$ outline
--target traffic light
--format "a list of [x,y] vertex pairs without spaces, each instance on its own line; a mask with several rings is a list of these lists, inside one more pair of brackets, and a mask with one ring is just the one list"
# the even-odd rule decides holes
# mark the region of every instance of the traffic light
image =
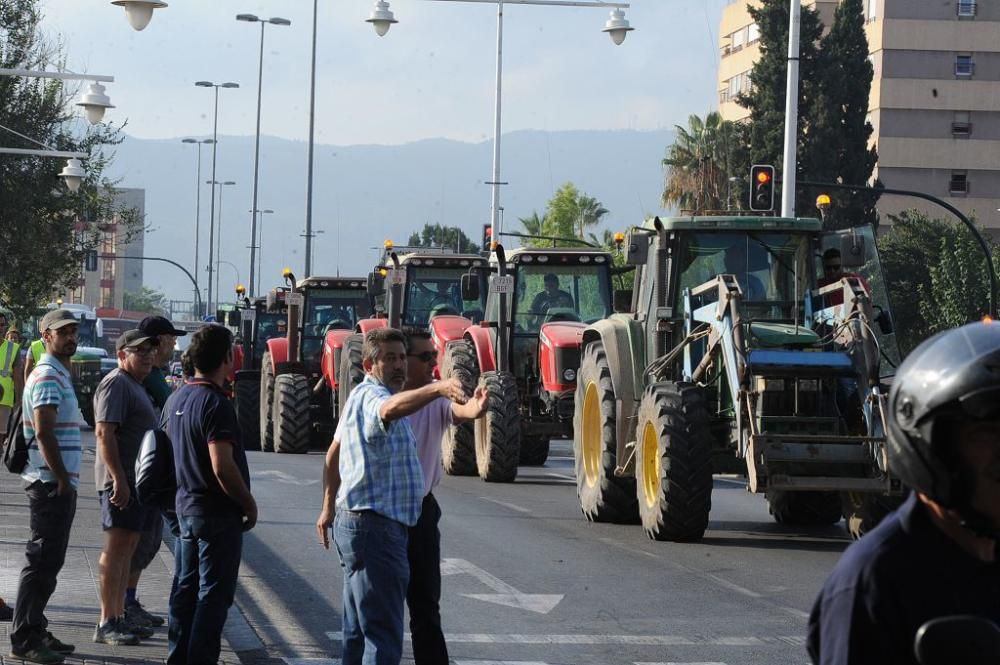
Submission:
[[492,248],[492,224],[483,224],[482,243],[482,251],[490,251]]
[[750,210],[755,211],[773,211],[774,205],[774,167],[770,165],[753,165],[751,171]]

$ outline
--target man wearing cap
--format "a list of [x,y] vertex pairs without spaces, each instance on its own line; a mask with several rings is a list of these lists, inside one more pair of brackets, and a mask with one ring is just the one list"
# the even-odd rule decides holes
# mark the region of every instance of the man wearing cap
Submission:
[[50,664],[61,663],[75,648],[56,639],[47,629],[48,624],[44,611],[56,585],[58,574],[63,565],[76,506],[81,450],[78,404],[72,382],[70,364],[77,347],[78,321],[70,310],[59,309],[48,312],[39,325],[46,350],[26,384],[22,402],[24,436],[29,441],[28,462],[21,475],[29,502],[30,532],[25,554],[26,564],[20,574],[11,634],[11,657],[35,663]]
[[152,628],[126,620],[124,603],[131,561],[142,532],[148,529],[152,511],[146,511],[134,496],[135,463],[143,436],[148,430],[157,428],[157,419],[152,401],[142,384],[151,371],[157,351],[158,339],[136,329],[124,332],[117,341],[119,367],[111,371],[100,383],[94,396],[97,445],[98,451],[95,467],[95,477],[100,499],[102,528],[105,534],[104,546],[100,559],[100,590],[101,614],[94,636],[94,642],[117,646],[138,644],[138,638],[152,636]]
[[[151,508],[148,517],[148,528],[142,532],[131,560],[128,582],[125,591],[125,615],[129,622],[149,627],[161,626],[165,623],[163,617],[148,612],[139,601],[137,594],[137,588],[142,573],[154,559],[162,543],[163,515],[159,509]],[[158,342],[156,357],[151,371],[143,382],[143,386],[153,401],[157,414],[161,412],[172,390],[166,381],[166,372],[172,357],[177,337],[186,336],[186,331],[175,329],[170,320],[162,316],[150,316],[142,320],[137,328],[146,335],[157,338]]]

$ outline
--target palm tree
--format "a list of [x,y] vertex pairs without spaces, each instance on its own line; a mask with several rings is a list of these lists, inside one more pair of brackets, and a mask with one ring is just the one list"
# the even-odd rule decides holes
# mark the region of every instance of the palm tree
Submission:
[[[546,220],[544,216],[539,216],[536,210],[532,212],[531,216],[519,219],[527,235],[533,235],[538,236],[545,235],[546,231]],[[542,241],[538,239],[524,239],[525,246],[541,246]]]
[[738,133],[734,123],[723,120],[718,112],[711,112],[703,119],[696,115],[689,116],[687,128],[676,126],[676,138],[662,161],[665,171],[665,183],[662,199],[663,206],[676,205],[685,210],[721,210],[729,207],[729,178],[735,168],[733,156],[737,149]]
[[597,226],[601,220],[609,212],[596,198],[581,194],[577,201],[578,215],[580,229],[579,236],[581,239],[585,237],[587,228]]

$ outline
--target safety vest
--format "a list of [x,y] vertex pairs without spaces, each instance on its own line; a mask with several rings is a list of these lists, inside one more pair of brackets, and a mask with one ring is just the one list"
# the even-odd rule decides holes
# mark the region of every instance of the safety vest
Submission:
[[19,344],[4,340],[0,345],[0,405],[8,407],[14,407],[14,385],[13,370],[18,358],[20,348]]
[[32,355],[33,361],[36,366],[39,361],[43,353],[45,352],[44,341],[39,339],[32,342],[29,348]]

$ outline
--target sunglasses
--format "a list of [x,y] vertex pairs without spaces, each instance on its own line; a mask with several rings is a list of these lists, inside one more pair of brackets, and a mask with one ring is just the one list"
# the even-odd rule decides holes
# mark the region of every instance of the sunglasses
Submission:
[[132,353],[136,355],[151,355],[157,351],[157,347],[153,346],[147,347],[127,347],[125,351]]
[[425,363],[427,363],[437,359],[437,355],[438,355],[436,351],[427,351],[420,353],[407,353],[408,357],[412,357],[416,358]]

